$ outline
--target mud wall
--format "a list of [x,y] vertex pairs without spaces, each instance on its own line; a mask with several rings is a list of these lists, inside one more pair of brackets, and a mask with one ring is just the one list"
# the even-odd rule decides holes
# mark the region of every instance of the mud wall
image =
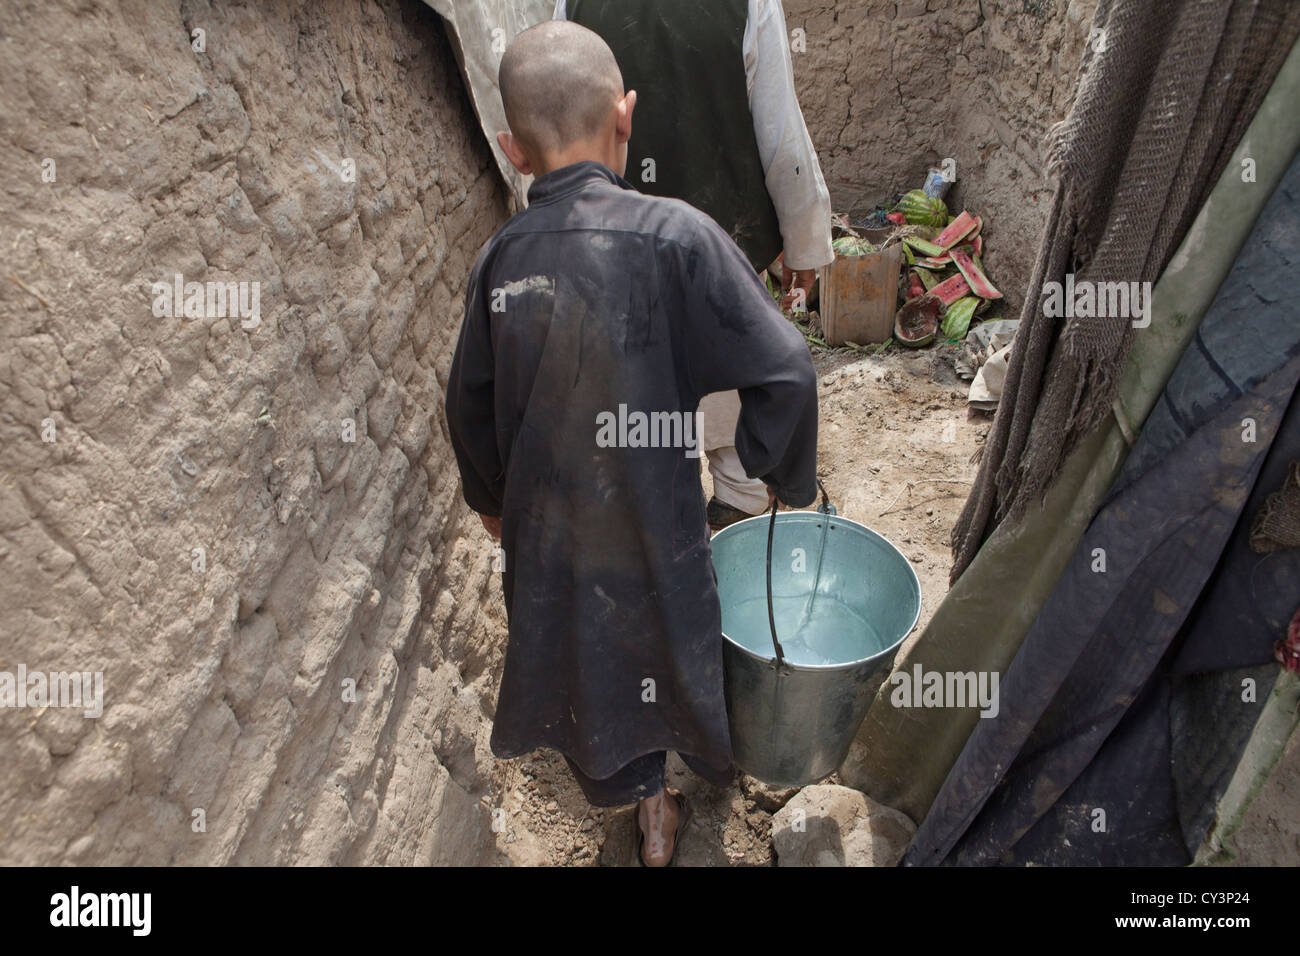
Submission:
[[1043,159],[1042,139],[1051,124],[1063,118],[1073,93],[1075,77],[1097,0],[856,0],[852,4],[830,0],[784,0],[789,30],[803,29],[804,52],[791,53],[800,102],[837,211],[865,212],[892,194],[921,186],[926,169],[952,157],[958,175],[948,200],[954,212],[965,206],[986,219],[988,274],[1010,300],[1004,317],[1016,317],[1045,222],[1051,191]]
[[[500,181],[471,114],[439,18],[418,0],[321,0],[236,4],[142,0],[102,3],[61,0],[0,7],[0,191],[6,260],[0,294],[0,671],[102,674],[102,716],[31,697],[0,709],[0,863],[407,863],[492,861],[486,710],[501,613],[486,540],[461,503],[440,407],[471,257],[506,214]],[[246,283],[243,312],[184,287],[189,283]],[[179,277],[189,312],[162,292]]]

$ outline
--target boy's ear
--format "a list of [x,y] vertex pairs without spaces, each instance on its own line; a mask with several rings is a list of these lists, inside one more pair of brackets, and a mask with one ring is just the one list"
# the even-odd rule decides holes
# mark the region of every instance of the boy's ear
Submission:
[[636,90],[629,90],[617,104],[617,112],[616,129],[617,141],[620,145],[630,140],[632,115],[637,99]]
[[512,134],[507,131],[497,132],[497,143],[515,168],[523,175],[530,175],[533,171],[531,162],[519,143]]

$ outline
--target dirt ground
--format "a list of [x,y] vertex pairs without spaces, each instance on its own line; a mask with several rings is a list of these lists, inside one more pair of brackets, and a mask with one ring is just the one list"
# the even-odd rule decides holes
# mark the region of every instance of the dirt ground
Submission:
[[[914,351],[893,347],[879,355],[856,352],[816,350],[813,355],[820,385],[819,475],[839,513],[882,533],[912,560],[922,587],[922,625],[946,593],[949,561],[948,536],[976,473],[971,457],[987,435],[991,417],[967,418],[965,385],[953,372],[951,348],[940,345]],[[521,759],[499,763],[493,787],[505,812],[505,838],[499,843],[516,865],[634,865],[632,808],[605,810],[590,807],[558,754],[543,749]],[[715,788],[688,771],[675,755],[669,755],[668,786],[681,788],[691,801],[693,816],[681,844],[679,863],[698,866],[772,866],[771,818],[796,791],[775,791],[745,776],[730,788]]]

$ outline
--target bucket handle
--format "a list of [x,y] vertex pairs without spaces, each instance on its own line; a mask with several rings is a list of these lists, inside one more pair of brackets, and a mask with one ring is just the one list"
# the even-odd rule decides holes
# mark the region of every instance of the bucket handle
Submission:
[[[776,654],[777,665],[780,669],[785,663],[784,651],[777,637],[775,624],[771,578],[773,537],[779,501],[774,498],[770,512],[766,557],[766,594],[770,631]],[[830,504],[828,494],[820,479],[815,479],[823,499],[817,510],[822,514],[833,515],[837,512],[834,506]]]

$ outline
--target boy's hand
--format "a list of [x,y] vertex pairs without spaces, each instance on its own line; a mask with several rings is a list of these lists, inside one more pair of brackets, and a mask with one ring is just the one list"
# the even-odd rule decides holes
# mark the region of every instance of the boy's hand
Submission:
[[498,517],[491,517],[480,514],[479,517],[484,527],[490,536],[495,540],[499,541],[501,538],[502,518]]

